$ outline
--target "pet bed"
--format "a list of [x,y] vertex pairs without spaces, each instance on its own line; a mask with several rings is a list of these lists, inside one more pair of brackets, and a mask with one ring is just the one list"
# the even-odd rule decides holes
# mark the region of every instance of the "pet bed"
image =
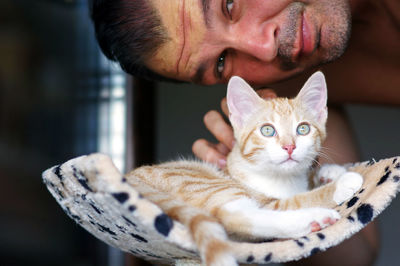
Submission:
[[[200,261],[196,248],[187,228],[177,221],[171,219],[156,205],[144,198],[128,183],[123,174],[118,171],[109,156],[101,154],[94,154],[73,159],[63,164],[51,168],[43,173],[44,182],[51,193],[69,217],[99,239],[112,246],[154,263],[182,265],[198,265]],[[386,208],[399,190],[400,178],[400,157],[377,161],[373,160],[367,162],[345,165],[350,169],[361,174],[364,178],[364,183],[362,187],[352,198],[335,208],[340,214],[342,218],[333,225],[303,237],[296,239],[276,240],[256,243],[232,242],[235,256],[239,263],[257,263],[284,262],[304,258],[338,244],[362,229]]]

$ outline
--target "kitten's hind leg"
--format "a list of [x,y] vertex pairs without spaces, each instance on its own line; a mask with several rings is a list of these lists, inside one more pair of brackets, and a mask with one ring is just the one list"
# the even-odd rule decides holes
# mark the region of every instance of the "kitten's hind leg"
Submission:
[[171,198],[164,198],[157,203],[170,217],[179,221],[186,225],[189,229],[199,251],[203,263],[208,266],[233,266],[237,265],[236,259],[232,253],[228,239],[225,230],[218,220],[202,210],[188,205],[178,200]]
[[169,217],[182,223],[189,229],[197,247],[203,263],[208,266],[234,266],[238,264],[231,250],[230,243],[227,237],[225,230],[218,220],[205,211],[201,209],[191,206],[175,197],[174,197],[169,194],[155,189],[147,184],[136,179],[132,179],[128,181],[136,187],[139,192],[147,199],[158,205]]

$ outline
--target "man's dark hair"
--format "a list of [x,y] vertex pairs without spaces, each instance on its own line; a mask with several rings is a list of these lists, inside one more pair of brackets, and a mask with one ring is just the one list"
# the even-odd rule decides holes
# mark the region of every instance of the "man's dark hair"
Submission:
[[91,11],[91,15],[94,25],[96,37],[102,51],[110,60],[118,62],[123,70],[137,77],[153,80],[168,80],[147,68],[144,64],[144,60],[154,54],[158,48],[168,40],[167,34],[161,22],[161,19],[149,0],[92,0]]

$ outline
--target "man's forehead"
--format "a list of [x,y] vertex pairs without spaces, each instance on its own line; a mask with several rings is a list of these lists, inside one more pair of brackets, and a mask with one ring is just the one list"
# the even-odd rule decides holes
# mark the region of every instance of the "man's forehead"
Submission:
[[195,72],[194,68],[198,68],[199,58],[199,46],[204,38],[205,28],[206,10],[209,10],[210,0],[153,0],[153,3],[161,18],[162,23],[168,34],[168,41],[159,48],[154,57],[150,58],[147,63],[149,67],[160,74],[173,78],[183,79],[189,81]]

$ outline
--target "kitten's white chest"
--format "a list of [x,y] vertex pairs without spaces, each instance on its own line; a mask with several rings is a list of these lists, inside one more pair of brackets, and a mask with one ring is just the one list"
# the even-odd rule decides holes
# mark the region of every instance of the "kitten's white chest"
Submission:
[[292,177],[282,176],[271,177],[261,176],[255,174],[250,176],[249,176],[245,182],[247,186],[267,196],[282,199],[291,197],[297,194],[302,193],[308,191],[308,180],[307,176],[296,176]]

